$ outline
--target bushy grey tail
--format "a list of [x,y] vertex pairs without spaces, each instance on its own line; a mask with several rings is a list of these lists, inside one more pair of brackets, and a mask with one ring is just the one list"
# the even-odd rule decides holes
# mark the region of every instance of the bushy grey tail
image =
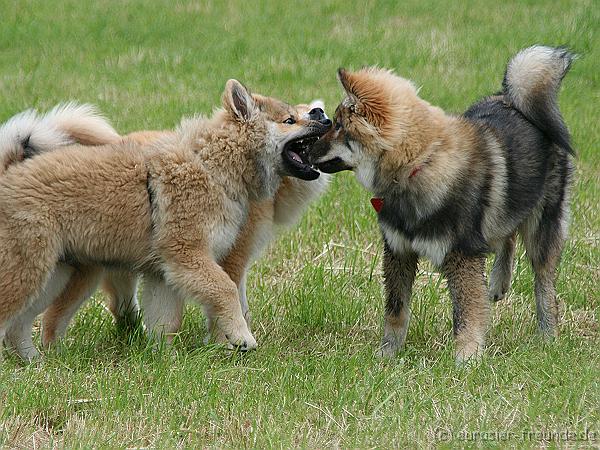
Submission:
[[510,60],[507,66],[503,82],[503,93],[513,105],[517,109],[531,122],[543,132],[556,144],[572,154],[574,153],[570,143],[570,134],[559,110],[557,102],[557,95],[562,80],[568,71],[575,56],[565,48],[558,48],[536,45],[522,50]]
[[98,145],[118,142],[121,138],[105,119],[91,105],[69,103],[58,105],[47,113],[42,115],[33,110],[27,110],[12,117],[0,127],[0,173],[4,172],[9,166],[40,153],[53,150],[60,147],[76,143],[88,145]]

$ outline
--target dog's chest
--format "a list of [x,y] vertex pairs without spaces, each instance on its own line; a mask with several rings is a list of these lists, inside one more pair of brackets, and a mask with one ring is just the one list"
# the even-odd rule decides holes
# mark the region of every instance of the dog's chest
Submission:
[[437,266],[441,266],[447,253],[448,253],[451,247],[451,240],[441,237],[427,238],[417,235],[410,239],[400,231],[381,221],[380,226],[385,240],[394,253],[399,254],[410,252],[414,252],[421,256],[428,258],[433,263]]
[[212,230],[211,235],[212,252],[216,261],[222,261],[230,252],[239,234],[241,229],[247,218],[247,207],[237,202],[227,199],[225,202],[222,216],[215,224]]

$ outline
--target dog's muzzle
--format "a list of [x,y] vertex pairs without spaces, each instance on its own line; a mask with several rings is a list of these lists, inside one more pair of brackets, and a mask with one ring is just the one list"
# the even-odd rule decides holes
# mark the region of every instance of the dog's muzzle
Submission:
[[331,141],[328,139],[329,135],[325,135],[322,139],[320,139],[311,147],[308,158],[312,166],[325,173],[334,173],[346,170],[352,170],[353,168],[348,165],[339,157],[327,157],[331,149]]
[[332,174],[330,173],[335,173],[346,170],[352,170],[353,168],[349,166],[339,157],[335,157],[335,158],[317,163],[315,167],[322,172]]
[[282,157],[287,175],[309,181],[317,179],[320,176],[320,172],[316,170],[310,162],[308,156],[309,150],[331,127],[332,123],[321,108],[314,108],[309,113],[309,118],[312,123],[302,135],[296,137],[285,143],[282,152]]

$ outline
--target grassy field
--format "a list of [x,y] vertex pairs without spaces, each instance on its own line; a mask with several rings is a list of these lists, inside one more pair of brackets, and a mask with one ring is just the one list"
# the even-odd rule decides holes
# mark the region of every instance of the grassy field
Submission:
[[558,290],[562,308],[561,339],[549,346],[537,338],[531,271],[520,246],[513,287],[508,298],[495,306],[487,354],[479,365],[455,368],[451,332],[451,306],[443,279],[428,264],[420,265],[406,352],[395,360],[381,361],[374,356],[382,326],[381,243],[369,197],[349,174],[336,175],[326,196],[313,205],[298,227],[282,236],[253,268],[248,287],[259,350],[243,356],[202,345],[204,326],[200,308],[188,307],[183,328],[172,351],[154,352],[140,333],[129,336],[116,332],[99,292],[77,316],[62,349],[48,353],[40,364],[24,365],[8,354],[0,370],[0,447],[380,447],[466,445],[539,447],[547,445],[600,445],[600,181],[600,70],[600,9],[594,0],[559,1],[451,2],[420,0],[369,2],[328,1],[298,2],[261,1],[199,2],[129,0],[120,2],[80,0],[45,2],[0,0],[0,122],[28,107],[44,109],[68,99],[98,104],[120,131],[174,127],[182,115],[210,112],[218,103],[226,79],[236,77],[258,92],[297,102],[323,98],[331,115],[342,95],[334,73],[339,66],[354,68],[371,64],[394,68],[421,86],[421,96],[449,111],[460,112],[476,99],[499,88],[506,60],[520,48],[536,43],[570,46],[581,55],[564,82],[560,102],[578,153],[571,234],[560,269]]

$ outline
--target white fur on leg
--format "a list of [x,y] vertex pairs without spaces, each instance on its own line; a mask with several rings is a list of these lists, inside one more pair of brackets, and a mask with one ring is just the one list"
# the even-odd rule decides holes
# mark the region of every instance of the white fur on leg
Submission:
[[65,264],[59,263],[51,274],[49,279],[40,293],[34,300],[30,302],[28,307],[12,320],[10,327],[6,333],[6,341],[23,360],[30,361],[38,357],[39,353],[35,347],[32,340],[32,328],[35,318],[47,308],[52,302],[62,291],[71,277],[74,269],[70,266]]
[[172,287],[166,284],[164,279],[146,275],[144,278],[144,285],[142,297],[143,301],[141,307],[143,319],[147,334],[152,339],[158,341],[164,339],[168,343],[172,342],[173,333],[177,332],[181,324],[184,305],[184,301],[181,295]]

